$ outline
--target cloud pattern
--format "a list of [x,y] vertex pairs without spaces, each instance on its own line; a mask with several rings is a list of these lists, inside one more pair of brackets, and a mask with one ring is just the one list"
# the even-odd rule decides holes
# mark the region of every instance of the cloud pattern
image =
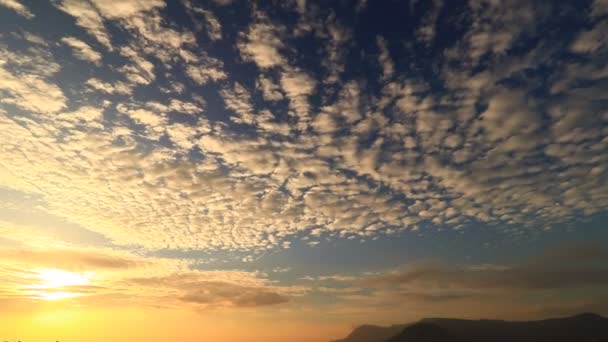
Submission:
[[[471,222],[481,222],[515,234],[596,215],[608,207],[608,125],[605,87],[607,78],[606,1],[596,0],[585,4],[514,1],[507,3],[479,0],[458,4],[412,2],[407,11],[421,18],[402,38],[365,27],[366,17],[376,10],[372,2],[349,8],[327,8],[303,1],[254,3],[139,0],[53,1],[46,10],[61,19],[57,32],[35,32],[33,23],[44,18],[43,5],[0,0],[0,10],[19,13],[18,25],[0,35],[0,187],[41,197],[43,210],[110,238],[116,245],[161,249],[216,250],[257,252],[288,247],[293,238],[308,237],[312,245],[317,237],[366,239],[435,227],[461,229]],[[234,299],[235,305],[283,301],[282,295],[264,292]],[[204,302],[207,296],[195,292],[183,297],[185,301]],[[565,19],[578,30],[559,31]]]

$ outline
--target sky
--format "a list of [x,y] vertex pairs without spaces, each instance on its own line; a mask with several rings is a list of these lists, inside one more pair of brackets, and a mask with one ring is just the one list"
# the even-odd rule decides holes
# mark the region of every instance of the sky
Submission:
[[167,340],[268,341],[326,341],[346,335],[355,325],[405,323],[428,317],[535,319],[591,311],[608,316],[608,25],[608,1],[448,0],[327,1],[151,0],[0,0],[0,340],[45,341]]

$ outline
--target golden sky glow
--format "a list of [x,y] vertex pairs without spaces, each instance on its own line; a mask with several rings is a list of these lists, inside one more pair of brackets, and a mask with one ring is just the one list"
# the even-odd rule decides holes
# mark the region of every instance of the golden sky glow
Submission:
[[[41,283],[32,285],[26,293],[33,296],[33,298],[39,298],[45,300],[58,300],[77,297],[83,295],[82,293],[77,291],[77,287],[90,285],[89,279],[92,275],[90,273],[86,274],[56,269],[44,269],[37,272],[37,277]],[[69,289],[76,288],[73,292]]]

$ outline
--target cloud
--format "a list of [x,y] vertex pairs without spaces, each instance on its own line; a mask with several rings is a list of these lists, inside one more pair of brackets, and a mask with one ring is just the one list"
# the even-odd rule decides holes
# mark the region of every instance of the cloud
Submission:
[[284,287],[269,285],[267,281],[252,274],[237,271],[221,272],[215,271],[213,272],[191,272],[159,277],[137,278],[128,279],[127,283],[146,288],[166,288],[177,293],[176,299],[180,302],[201,307],[233,307],[237,308],[276,305],[286,303],[290,300],[290,296],[301,295],[302,289],[294,287]]
[[225,90],[221,93],[225,103],[226,108],[234,113],[238,114],[238,118],[233,119],[235,122],[253,124],[256,120],[253,106],[251,103],[251,96],[248,90],[243,87],[242,85],[237,82],[234,86],[233,90]]
[[513,268],[508,267],[495,269],[491,267],[472,268],[471,266],[433,265],[423,265],[412,267],[404,271],[370,278],[362,282],[366,286],[405,286],[417,284],[426,284],[430,286],[445,286],[449,288],[470,289],[482,292],[494,289],[505,290],[542,290],[590,286],[605,286],[608,281],[608,270],[602,269],[584,268],[566,269],[568,268],[546,269],[519,267]]
[[[195,45],[195,39],[193,33],[188,31],[179,32],[161,24],[163,21],[159,11],[167,5],[163,0],[150,0],[142,1],[136,0],[122,1],[118,2],[113,0],[97,0],[85,3],[79,1],[65,0],[56,4],[60,9],[76,18],[77,24],[96,37],[98,41],[111,50],[113,49],[106,25],[115,23],[130,33],[136,33],[134,43],[156,57],[166,62],[174,54],[179,53],[179,48],[186,45]],[[137,64],[137,57],[131,52],[125,50],[135,51],[139,49],[131,46],[121,48],[121,53],[125,56],[134,58]],[[175,50],[168,50],[160,47],[169,45]]]
[[[595,299],[606,297],[605,285],[608,280],[608,270],[604,265],[608,256],[606,247],[593,242],[578,242],[554,246],[530,257],[522,258],[511,264],[460,264],[437,260],[415,261],[394,269],[356,274],[337,274],[324,276],[308,277],[308,284],[313,291],[328,296],[341,305],[324,309],[329,314],[335,310],[341,314],[358,315],[358,308],[362,309],[361,316],[363,320],[371,307],[376,308],[389,317],[394,314],[412,315],[413,320],[417,317],[431,317],[444,314],[472,317],[482,316],[499,318],[522,317],[546,317],[548,313],[573,314],[584,308],[590,308],[603,313],[607,308],[605,303],[594,305]],[[465,313],[461,312],[463,305],[472,308]]]
[[436,34],[436,29],[437,21],[443,6],[443,0],[436,0],[432,2],[432,6],[428,13],[423,17],[422,22],[416,31],[416,35],[417,39],[428,45],[430,45],[434,39]]
[[95,90],[105,93],[110,94],[124,94],[124,95],[132,93],[132,85],[125,82],[119,81],[113,83],[105,82],[96,78],[92,78],[86,81],[86,85],[90,87]]
[[350,125],[362,119],[361,108],[361,95],[359,86],[356,82],[352,82],[345,83],[340,92],[337,100],[334,104],[325,106],[323,107],[321,112],[315,118],[312,125],[319,133],[330,133],[334,132],[343,126],[343,124],[348,124]]
[[328,70],[329,74],[326,80],[327,83],[334,83],[339,82],[340,76],[344,71],[346,67],[345,57],[347,54],[349,42],[352,38],[352,31],[341,24],[331,15],[320,26],[325,28],[327,32],[321,31],[317,33],[320,37],[326,37],[330,39],[325,46],[327,57],[323,62],[325,68]]
[[201,59],[197,59],[195,64],[189,64],[186,68],[186,75],[196,83],[202,85],[210,81],[217,81],[222,80],[227,78],[227,74],[223,69],[223,62],[217,59],[208,57],[205,57]]
[[608,282],[608,269],[602,266],[608,257],[608,250],[599,244],[588,242],[573,242],[552,247],[532,257],[515,264],[505,265],[488,264],[476,265],[461,265],[437,262],[420,262],[407,265],[404,269],[385,272],[381,274],[362,277],[358,281],[360,285],[376,288],[383,288],[394,287],[402,289],[412,288],[419,289],[427,288],[442,289],[452,293],[464,292],[489,293],[494,290],[503,291],[540,291],[573,288],[583,288],[590,287],[603,288]]
[[210,11],[195,5],[190,1],[186,1],[185,4],[186,8],[194,13],[202,15],[205,25],[201,25],[196,19],[195,24],[199,31],[205,29],[209,38],[214,41],[222,39],[222,27],[217,17]]
[[[254,174],[268,174],[274,171],[277,164],[277,158],[268,145],[265,140],[261,139],[257,141],[241,141],[234,139],[211,137],[213,136],[203,136],[199,141],[200,146],[206,151],[219,154],[226,162],[234,166],[243,168]],[[249,190],[246,185],[244,191]]]
[[543,263],[550,264],[554,262],[569,264],[573,263],[578,264],[599,262],[608,259],[608,249],[599,242],[589,241],[569,241],[557,245],[547,250],[536,259],[532,259],[534,263]]
[[0,101],[1,103],[14,105],[22,109],[39,113],[51,113],[56,112],[66,107],[67,98],[64,95],[62,90],[57,85],[48,82],[41,77],[34,74],[16,75],[10,71],[0,66],[0,76],[3,80],[0,88],[8,95]]
[[32,249],[4,249],[0,254],[5,262],[23,264],[25,264],[36,267],[59,268],[68,270],[99,269],[122,269],[136,267],[140,264],[146,263],[142,260],[137,260],[130,258],[123,254],[108,252],[92,252],[82,249],[50,249],[46,250]]
[[604,15],[608,14],[608,2],[605,0],[594,0],[592,6],[592,11],[591,16],[594,17],[600,17]]
[[125,18],[139,15],[139,13],[165,7],[166,3],[162,0],[138,0],[120,1],[120,2],[113,0],[94,0],[93,2],[96,8],[107,18]]
[[33,34],[30,32],[23,32],[23,38],[27,41],[31,43],[43,46],[48,47],[48,44],[42,37],[35,34]]
[[77,0],[62,0],[55,3],[58,8],[76,18],[76,23],[87,31],[99,41],[103,45],[110,50],[112,49],[112,45],[110,36],[105,26],[104,21],[98,10],[89,2],[85,2]]
[[277,101],[282,100],[284,96],[281,91],[279,86],[270,78],[265,77],[261,74],[256,84],[257,88],[261,89],[264,99],[268,101]]
[[251,25],[246,33],[241,36],[238,45],[241,55],[245,61],[254,61],[260,69],[266,69],[286,64],[286,60],[280,52],[283,47],[283,43],[280,38],[283,30],[280,26],[277,26],[267,22],[259,22]]
[[2,67],[9,72],[14,74],[19,73],[35,76],[42,79],[53,76],[61,70],[61,66],[57,63],[48,48],[49,44],[40,37],[33,37],[24,33],[23,37],[25,45],[28,42],[33,45],[26,51],[13,51],[6,46],[0,46],[0,56],[3,62]]
[[120,67],[120,71],[132,82],[138,84],[148,84],[155,80],[156,77],[154,64],[147,59],[137,50],[130,46],[120,48],[120,54],[129,59],[132,63]]
[[135,123],[140,124],[146,126],[147,132],[149,137],[153,139],[158,139],[160,135],[164,133],[164,128],[167,123],[167,119],[163,113],[159,113],[149,110],[141,108],[129,108],[121,104],[119,104],[116,108],[118,112],[128,115]]
[[61,40],[63,43],[71,47],[75,56],[80,59],[91,62],[95,64],[100,64],[102,57],[100,53],[96,51],[90,46],[84,42],[76,38],[72,37],[63,37]]
[[[153,250],[166,248],[245,251],[250,255],[289,245],[291,239],[308,238],[311,245],[323,239],[371,239],[439,227],[458,230],[479,221],[506,235],[523,235],[602,212],[606,206],[606,175],[604,87],[606,72],[597,40],[588,40],[595,53],[570,50],[590,32],[603,30],[596,3],[570,40],[556,44],[540,29],[558,8],[525,2],[512,3],[507,11],[490,1],[472,1],[464,9],[466,20],[457,20],[446,10],[446,23],[424,19],[412,34],[419,35],[431,21],[436,25],[456,25],[458,29],[424,58],[411,58],[405,63],[393,63],[425,41],[397,45],[392,37],[364,39],[339,12],[306,2],[304,14],[293,5],[275,8],[298,18],[294,23],[265,15],[266,7],[252,6],[252,20],[236,25],[243,28],[239,34],[229,24],[221,28],[221,41],[200,37],[195,28],[176,23],[162,1],[127,1],[114,8],[112,1],[58,1],[55,6],[76,19],[66,23],[66,41],[73,43],[81,27],[109,50],[100,52],[99,64],[85,70],[82,63],[70,63],[77,57],[97,58],[83,46],[60,61],[42,33],[12,35],[0,45],[1,77],[0,139],[4,142],[0,186],[41,197],[41,210],[106,237],[118,246],[138,246]],[[213,3],[201,9],[224,21],[225,11]],[[378,61],[384,67],[381,82],[360,75],[378,68]],[[296,50],[304,40],[312,48]],[[534,44],[521,43],[530,36]]]
[[483,0],[477,0],[469,2],[470,9],[473,13],[473,17],[472,29],[467,35],[468,50],[466,53],[471,60],[475,62],[486,53],[498,55],[505,53],[522,33],[533,28],[535,23],[535,17],[539,12],[534,4],[523,1],[517,1],[510,3],[508,9],[497,4],[491,1]]
[[3,6],[10,9],[14,11],[20,15],[28,19],[31,19],[35,17],[33,13],[25,6],[18,1],[16,0],[0,0],[0,6]]
[[83,106],[74,111],[68,112],[63,112],[56,115],[57,120],[60,121],[60,125],[64,127],[69,127],[82,126],[87,127],[84,129],[103,129],[102,123],[104,118],[103,109],[98,108],[89,106]]
[[540,120],[531,105],[526,102],[525,95],[519,92],[505,90],[501,91],[500,91],[489,100],[488,107],[481,117],[483,125],[489,138],[495,140],[508,138],[516,134],[530,134],[540,127]]
[[310,112],[310,105],[307,98],[313,93],[316,87],[317,83],[314,79],[304,72],[297,70],[287,70],[281,74],[280,84],[290,102],[290,108],[303,126],[307,123]]
[[[14,299],[23,304],[30,304],[35,301],[52,298],[82,298],[109,295],[114,296],[121,291],[115,287],[115,279],[120,278],[123,274],[149,272],[151,259],[145,260],[130,253],[114,251],[110,249],[62,247],[57,246],[43,249],[25,245],[18,248],[5,248],[1,253],[0,272],[3,276],[4,281],[0,288],[0,299]],[[63,276],[59,281],[55,275]]]
[[235,1],[233,0],[213,0],[213,2],[220,6],[227,6],[233,3]]
[[192,127],[188,125],[178,123],[174,123],[166,128],[166,131],[170,140],[175,144],[181,148],[189,150],[196,145],[196,136],[198,133],[197,131],[193,131]]
[[[106,249],[53,248],[47,249],[38,249],[25,246],[21,249],[3,249],[1,253],[0,272],[4,280],[0,288],[0,299],[16,299],[21,302],[50,298],[55,294],[63,295],[67,293],[86,306],[101,303],[105,306],[119,305],[123,306],[128,304],[142,306],[148,305],[184,308],[240,308],[266,306],[287,303],[290,299],[306,292],[306,288],[272,285],[269,280],[254,272],[232,271],[197,271],[191,269],[192,264],[178,260],[143,257],[129,252]],[[46,279],[47,273],[58,273],[70,277],[71,281],[61,281],[57,285],[49,284],[55,278]]]
[[608,24],[604,23],[599,23],[594,27],[591,30],[580,33],[575,39],[571,46],[571,50],[578,53],[593,53],[602,48],[606,47],[608,43],[608,39],[605,33],[608,29]]
[[316,39],[322,42],[322,56],[320,61],[327,74],[323,82],[329,84],[334,84],[340,81],[341,74],[345,71],[346,65],[346,57],[353,35],[351,28],[343,25],[334,12],[333,9],[327,12],[321,10],[315,5],[310,5],[305,13],[300,13],[300,17],[294,33],[297,38],[312,33]]
[[211,304],[224,302],[231,306],[242,307],[256,307],[261,306],[274,305],[288,302],[288,298],[274,292],[268,292],[262,289],[248,288],[240,286],[223,284],[212,284],[201,282],[199,286],[201,290],[184,295],[181,299],[186,302],[198,304]]
[[210,39],[214,40],[218,40],[222,39],[222,36],[221,25],[218,19],[209,11],[205,11],[204,14],[207,23],[208,29],[207,29]]
[[378,57],[378,61],[382,69],[384,79],[388,79],[393,76],[394,70],[394,64],[390,56],[390,53],[388,49],[386,40],[381,37],[377,37],[377,43],[380,53]]

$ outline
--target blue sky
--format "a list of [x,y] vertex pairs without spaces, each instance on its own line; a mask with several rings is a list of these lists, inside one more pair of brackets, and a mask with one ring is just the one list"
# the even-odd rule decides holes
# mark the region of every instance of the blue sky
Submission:
[[[0,0],[0,211],[1,247],[17,261],[30,265],[15,251],[55,249],[57,259],[75,261],[86,251],[101,258],[123,258],[137,265],[154,264],[153,270],[143,267],[137,280],[119,272],[112,280],[121,283],[154,285],[152,280],[183,273],[198,280],[216,276],[219,283],[247,283],[255,299],[225,298],[208,287],[204,299],[185,285],[164,281],[170,300],[198,307],[254,305],[267,306],[313,305],[320,296],[336,304],[336,318],[344,306],[353,310],[343,319],[358,320],[357,308],[376,305],[386,311],[373,320],[384,322],[409,303],[436,312],[425,287],[432,283],[439,296],[461,296],[447,312],[455,314],[473,295],[490,293],[494,304],[520,296],[501,313],[482,308],[469,315],[538,316],[589,307],[593,295],[606,299],[604,268],[580,270],[576,261],[572,266],[582,281],[552,288],[529,280],[527,263],[570,244],[575,251],[597,250],[593,260],[606,258],[600,243],[608,241],[605,225],[608,202],[607,19],[608,1],[545,1],[266,1],[62,0],[50,1]],[[449,269],[495,279],[523,279],[503,288],[490,281],[471,284],[452,274]],[[563,306],[545,308],[524,299],[539,288]],[[440,275],[403,282],[393,275],[414,273],[419,267]],[[534,270],[554,272],[562,258],[541,265]],[[107,295],[120,296],[136,288],[109,287]],[[591,295],[565,295],[589,287]]]

